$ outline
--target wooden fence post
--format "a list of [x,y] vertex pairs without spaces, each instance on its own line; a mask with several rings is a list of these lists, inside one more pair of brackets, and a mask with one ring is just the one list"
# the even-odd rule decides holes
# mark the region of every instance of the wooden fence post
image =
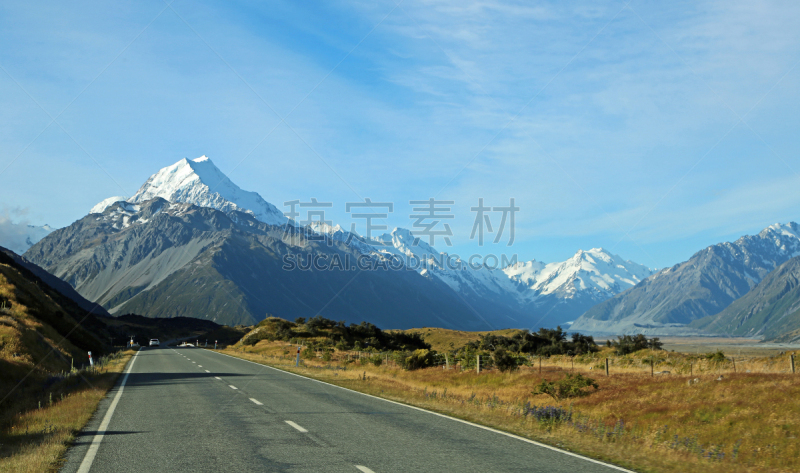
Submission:
[[477,363],[477,374],[480,374],[480,367],[481,369],[480,362],[480,355],[476,355]]
[[605,360],[605,372],[606,376],[609,376],[609,360],[607,357]]
[[654,361],[651,357],[650,363],[651,365],[651,377],[655,376],[654,375]]
[[791,371],[794,375],[795,371],[795,357],[794,355],[790,355],[790,361]]
[[735,358],[733,357],[731,358],[732,360],[734,372],[735,374],[737,371],[735,362]]
[[540,355],[538,360],[539,362],[539,374],[541,374],[542,370],[541,360],[541,356]]

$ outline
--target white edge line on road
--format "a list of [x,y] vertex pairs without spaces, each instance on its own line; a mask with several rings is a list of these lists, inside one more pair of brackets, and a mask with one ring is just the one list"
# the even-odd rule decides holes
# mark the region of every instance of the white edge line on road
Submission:
[[109,424],[121,396],[126,383],[130,374],[139,351],[137,351],[132,358],[118,390],[99,427],[98,432],[94,437],[90,446],[78,470],[78,473],[88,473],[92,465],[105,432]]
[[250,398],[251,401],[257,405],[263,405],[263,403],[262,403],[257,400],[253,398]]
[[309,431],[307,430],[295,423],[289,420],[285,420],[285,424],[286,423],[294,428],[300,432],[305,433],[306,433]]
[[379,397],[311,378],[280,369],[274,367],[210,350],[209,352],[232,358],[241,361],[272,369],[276,371],[326,385],[383,401],[430,414],[499,434],[550,450],[620,471],[631,473],[637,473],[635,472],[618,466],[561,449],[513,434],[489,427],[418,407]]
[[355,465],[355,469],[356,468],[364,473],[374,473],[372,470],[364,466],[359,465]]
[[229,385],[230,388],[234,390],[238,390],[238,388],[232,385]]
[[210,373],[210,371],[208,370],[203,370],[207,373]]

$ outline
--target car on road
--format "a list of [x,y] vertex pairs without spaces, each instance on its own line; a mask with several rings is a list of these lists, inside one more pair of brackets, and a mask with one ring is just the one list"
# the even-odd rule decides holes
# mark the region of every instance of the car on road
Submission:
[[159,346],[160,344],[159,340],[157,339],[151,339],[149,343],[149,346]]

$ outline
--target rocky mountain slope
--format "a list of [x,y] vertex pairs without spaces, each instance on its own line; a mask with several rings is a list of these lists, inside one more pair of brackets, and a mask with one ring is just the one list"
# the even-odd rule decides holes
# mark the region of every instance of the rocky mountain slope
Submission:
[[698,252],[687,261],[660,271],[628,290],[591,308],[574,323],[571,329],[590,332],[611,333],[690,334],[700,332],[696,326],[686,327],[690,322],[711,315],[718,314],[757,285],[764,277],[779,266],[800,253],[800,226],[793,222],[788,224],[775,224],[752,236],[744,236],[732,243],[728,242],[710,246]]
[[800,256],[791,259],[764,277],[762,281],[746,294],[731,304],[721,312],[692,322],[691,326],[710,333],[728,336],[762,337],[766,339],[773,339],[800,330]]
[[[289,318],[323,315],[333,319],[354,322],[365,320],[388,327],[401,328],[434,324],[449,327],[487,327],[486,323],[440,283],[426,279],[415,271],[359,270],[355,263],[360,254],[342,243],[310,239],[307,230],[288,225],[278,227],[258,221],[251,214],[235,211],[224,213],[215,209],[156,198],[139,204],[117,202],[99,214],[91,214],[66,228],[58,230],[29,250],[26,256],[71,284],[83,295],[100,303],[112,313],[134,313],[156,317],[192,316],[230,325],[252,324],[264,318],[268,313]],[[310,262],[335,260],[352,261],[352,267],[318,270]],[[309,267],[286,270],[287,259]],[[375,266],[379,256],[368,257],[364,266]],[[494,314],[493,323],[501,323]]]

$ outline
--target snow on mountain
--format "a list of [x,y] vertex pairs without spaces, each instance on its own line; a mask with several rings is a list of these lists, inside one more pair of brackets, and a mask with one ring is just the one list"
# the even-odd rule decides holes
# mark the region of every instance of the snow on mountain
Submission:
[[645,266],[629,261],[624,260],[620,257],[609,253],[601,248],[594,248],[587,251],[580,250],[571,258],[565,261],[548,264],[534,260],[509,266],[503,270],[508,277],[527,286],[528,290],[522,296],[530,301],[547,294],[557,294],[564,298],[570,298],[582,291],[591,291],[604,298],[611,297],[637,284],[651,275],[653,271]]
[[[193,160],[183,159],[172,165],[161,169],[150,177],[134,196],[126,201],[132,203],[140,203],[158,197],[174,203],[181,202],[190,203],[204,207],[214,208],[224,212],[239,211],[251,214],[258,220],[271,225],[284,225],[288,220],[281,211],[266,201],[257,193],[242,190],[217,168],[208,157],[203,156]],[[107,199],[96,206],[100,207],[112,198]]]
[[123,196],[116,196],[105,199],[94,206],[89,212],[91,214],[102,214],[106,208],[107,208],[118,202],[122,201],[126,201],[127,197]]
[[21,223],[14,223],[7,217],[0,215],[0,245],[20,255],[26,252],[29,248],[52,232],[54,229],[48,225],[37,226]]

